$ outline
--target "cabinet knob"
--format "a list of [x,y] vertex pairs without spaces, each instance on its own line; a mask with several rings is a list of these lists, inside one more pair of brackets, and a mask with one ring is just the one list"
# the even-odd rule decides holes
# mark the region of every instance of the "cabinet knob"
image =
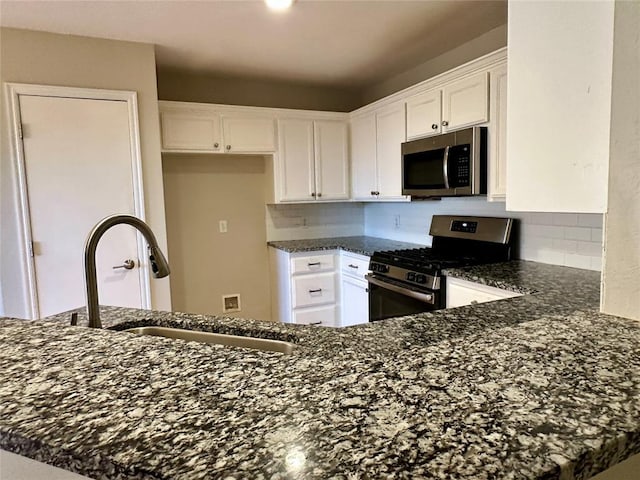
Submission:
[[231,145],[226,145],[226,149],[227,151],[231,150]]
[[371,193],[370,191],[371,195],[375,195],[375,191],[371,191]]
[[316,197],[316,194],[317,193],[313,192],[310,194],[312,197]]
[[444,127],[448,126],[448,121],[444,120],[443,122],[442,120],[442,126],[446,126]]
[[323,196],[322,195],[321,193],[317,193],[317,196],[318,198]]
[[219,143],[217,142],[215,143],[214,144],[214,148],[217,148],[215,149],[219,148]]
[[438,125],[434,123],[435,124],[431,124],[433,125],[431,126],[433,130],[437,130],[438,126]]

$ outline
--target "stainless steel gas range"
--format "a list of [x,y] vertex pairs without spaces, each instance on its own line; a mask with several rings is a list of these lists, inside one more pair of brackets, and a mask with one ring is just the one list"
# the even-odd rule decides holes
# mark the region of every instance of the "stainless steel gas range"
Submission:
[[443,274],[443,269],[507,261],[511,259],[513,238],[512,232],[514,220],[510,218],[434,215],[432,221],[429,234],[433,237],[431,248],[422,248],[403,250],[375,252],[371,257],[370,266],[371,273],[366,276],[369,283],[369,320],[374,321],[392,317],[410,315],[445,308],[446,284]]

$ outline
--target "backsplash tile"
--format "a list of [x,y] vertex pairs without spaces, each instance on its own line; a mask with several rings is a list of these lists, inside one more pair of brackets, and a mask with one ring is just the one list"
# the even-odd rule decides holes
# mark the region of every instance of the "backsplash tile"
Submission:
[[361,203],[318,203],[316,204],[289,204],[267,205],[266,210],[267,240],[272,241],[317,238],[324,238],[340,236],[359,236],[364,234],[364,209]]
[[602,238],[603,216],[599,214],[555,213],[533,212],[507,212],[503,203],[491,203],[482,198],[453,198],[436,201],[414,202],[403,204],[366,204],[365,209],[365,235],[375,236],[429,245],[431,240],[428,234],[432,214],[463,214],[483,216],[503,216],[517,218],[520,222],[520,234],[519,255],[521,259],[593,270],[602,270]]
[[432,216],[436,214],[447,214],[514,217],[520,221],[519,255],[521,259],[593,270],[602,270],[602,238],[603,216],[599,214],[554,213],[536,212],[506,212],[504,203],[488,202],[483,198],[451,198],[438,201],[421,201],[406,203],[331,203],[266,205],[267,240],[271,241],[365,235],[426,245],[430,245],[432,239],[428,234]]

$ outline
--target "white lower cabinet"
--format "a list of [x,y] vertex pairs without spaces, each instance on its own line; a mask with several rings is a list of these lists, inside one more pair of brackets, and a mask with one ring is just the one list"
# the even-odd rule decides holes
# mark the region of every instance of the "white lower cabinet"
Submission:
[[339,250],[289,253],[270,246],[270,263],[272,278],[272,319],[287,323],[340,327],[368,323],[368,284],[364,277],[368,273],[369,257]]
[[447,277],[446,290],[446,308],[453,308],[462,306],[488,302],[513,297],[521,296],[522,294],[477,283],[450,277]]
[[272,276],[272,318],[282,322],[308,325],[339,326],[339,283],[337,278],[336,265],[339,252],[334,250],[330,251],[304,252],[290,253],[270,247],[270,264]]
[[369,319],[368,284],[364,277],[368,273],[369,257],[349,252],[342,251],[340,255],[341,281],[341,313],[340,326],[344,327],[359,324],[368,323]]
[[340,326],[344,327],[357,324],[368,323],[369,314],[368,291],[368,282],[363,280],[358,280],[343,275],[341,285],[342,300],[341,309],[341,319]]

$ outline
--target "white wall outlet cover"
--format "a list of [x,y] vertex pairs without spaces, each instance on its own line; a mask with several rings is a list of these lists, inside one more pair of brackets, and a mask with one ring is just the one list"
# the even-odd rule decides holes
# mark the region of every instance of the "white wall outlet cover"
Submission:
[[228,225],[226,220],[220,220],[219,223],[219,232],[222,233],[227,233],[228,231]]
[[222,297],[223,309],[223,313],[241,311],[240,294],[231,294],[229,295],[223,295]]

